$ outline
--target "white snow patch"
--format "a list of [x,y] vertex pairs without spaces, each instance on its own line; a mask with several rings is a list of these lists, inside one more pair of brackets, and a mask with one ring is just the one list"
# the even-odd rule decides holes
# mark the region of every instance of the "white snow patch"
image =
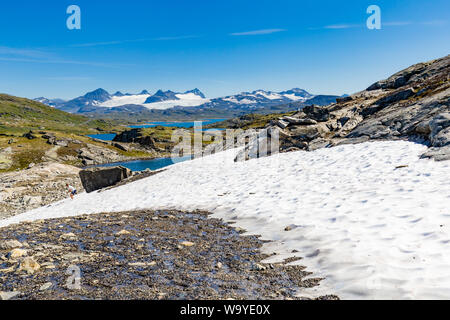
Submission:
[[145,104],[145,100],[152,95],[136,95],[117,97],[113,97],[112,99],[97,105],[100,107],[106,107],[108,108],[117,107],[129,104],[140,105],[148,108],[149,109],[166,109],[171,108],[175,106],[197,106],[201,105],[210,101],[209,99],[205,99],[198,96],[193,93],[189,93],[185,94],[176,94],[176,97],[181,100],[171,100],[159,102]]
[[103,107],[109,107],[109,108],[121,106],[129,104],[139,105],[143,105],[147,98],[151,96],[152,95],[146,94],[142,95],[120,96],[116,96],[112,98],[112,99],[102,103],[98,106]]
[[264,97],[270,100],[277,100],[282,98],[283,97],[279,94],[271,92],[260,91],[256,91],[255,93]]
[[253,104],[257,102],[257,98],[255,96],[249,96],[254,98],[253,99],[249,98],[244,98],[240,100],[234,97],[227,97],[221,100],[231,102],[237,104],[242,104],[244,105],[249,104]]
[[[327,277],[315,291],[338,294],[343,299],[373,299],[450,298],[450,161],[438,162],[418,157],[426,150],[426,146],[402,141],[347,145],[307,152],[296,152],[239,163],[233,163],[235,149],[200,159],[174,165],[164,172],[148,178],[100,193],[80,194],[73,201],[69,199],[1,221],[0,227],[23,221],[72,216],[81,214],[142,209],[210,210],[217,217],[237,221],[237,225],[275,242],[264,245],[266,253],[278,252],[270,261],[291,256],[294,249],[300,252],[295,254],[305,258],[297,264],[306,265],[315,277]],[[284,232],[285,226],[296,225],[292,231]]]
[[303,101],[307,100],[306,98],[297,96],[294,94],[284,94],[283,96],[294,101],[298,101],[303,100]]
[[183,94],[176,94],[176,97],[180,99],[181,100],[188,100],[197,101],[195,102],[200,101],[206,100],[205,99],[193,93],[185,93]]

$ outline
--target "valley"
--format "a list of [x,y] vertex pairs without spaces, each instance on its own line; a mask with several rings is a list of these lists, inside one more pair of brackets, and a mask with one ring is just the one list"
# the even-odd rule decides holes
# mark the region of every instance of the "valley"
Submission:
[[[88,96],[110,106],[91,105],[70,113],[31,100],[5,95],[0,95],[0,198],[2,202],[0,226],[4,232],[0,242],[0,291],[3,296],[21,299],[80,298],[119,299],[125,297],[163,299],[202,298],[349,299],[446,298],[450,262],[446,253],[447,247],[450,142],[450,55],[438,59],[413,65],[371,85],[365,90],[324,102],[320,96],[307,96],[292,102],[291,92],[281,104],[238,107],[233,99],[231,109],[211,105],[213,99],[202,106],[176,106],[166,109],[149,109],[144,105],[181,99],[179,93],[161,91],[153,95],[142,91],[138,105],[127,110],[134,115],[120,121],[127,106],[111,106],[121,99],[100,91]],[[200,154],[224,141],[205,138],[209,129],[255,130],[238,144],[207,156],[174,164],[166,162],[179,141],[172,136],[177,129],[186,129],[188,147],[195,146],[195,136],[202,135]],[[148,171],[132,173],[118,184],[87,193],[80,184],[79,171],[85,167],[113,166],[143,160],[165,162]],[[64,288],[61,274],[73,261],[83,269],[85,286],[75,293]],[[269,154],[260,148],[279,136],[279,152]],[[241,279],[256,281],[260,286],[251,292],[239,289]],[[282,94],[255,92],[250,95],[276,101]],[[79,192],[73,200],[68,199],[65,183],[73,185]],[[192,128],[192,120],[210,120],[200,132]],[[230,258],[230,250],[220,251],[225,246],[245,259]],[[200,285],[205,278],[218,285],[212,287]],[[100,262],[108,263],[109,268],[98,270],[94,267]],[[49,237],[29,240],[43,232],[49,232]],[[112,117],[99,118],[99,107]],[[197,118],[205,110],[212,112],[210,117]],[[5,248],[14,241],[14,255]],[[115,283],[105,287],[105,276]],[[442,275],[444,280],[436,282],[435,274]],[[163,116],[148,119],[150,113]],[[281,282],[273,282],[270,277],[278,277]],[[138,171],[146,168],[134,163]]]

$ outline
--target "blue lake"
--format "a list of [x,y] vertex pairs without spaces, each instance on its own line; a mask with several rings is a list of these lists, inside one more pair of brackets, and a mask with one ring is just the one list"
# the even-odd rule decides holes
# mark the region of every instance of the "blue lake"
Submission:
[[[190,121],[188,122],[151,122],[146,124],[133,126],[129,126],[132,128],[149,128],[159,126],[171,127],[186,128],[190,128],[194,126],[194,121]],[[202,122],[202,126],[205,126],[214,123],[225,121],[227,119],[209,119],[205,120],[198,120]]]
[[174,158],[175,159],[169,158],[160,158],[149,160],[140,160],[121,162],[106,164],[94,166],[97,167],[104,167],[123,166],[133,171],[142,171],[147,169],[154,170],[163,169],[161,168],[167,167],[176,163],[191,160],[191,156],[184,156],[186,157]]
[[112,133],[108,134],[102,134],[88,135],[89,137],[105,141],[111,141],[115,138],[116,134]]
[[[153,170],[157,170],[171,165],[175,163],[191,160],[191,156],[182,157],[173,159],[169,158],[161,158],[149,160],[137,160],[106,164],[95,166],[96,167],[108,167],[117,166],[121,165],[133,171],[142,171],[148,169]],[[189,122],[152,122],[144,125],[132,126],[129,127],[133,128],[149,128],[159,126],[173,127],[184,128],[190,128],[194,126],[194,120]],[[105,141],[112,141],[117,134],[111,133],[88,135],[89,137]],[[209,119],[207,120],[202,120],[202,126],[223,121],[227,119]],[[202,129],[206,132],[213,129]],[[224,130],[226,129],[217,128],[216,130]]]
[[[189,122],[152,122],[147,124],[141,125],[130,126],[130,128],[150,128],[158,126],[172,127],[185,128],[190,128],[194,126],[194,120]],[[88,135],[89,137],[105,141],[111,141],[115,138],[116,134],[112,133],[108,133],[106,134],[102,134]],[[225,119],[209,119],[205,120],[198,120],[202,122],[202,127],[210,124],[224,121]],[[226,130],[221,128],[213,128],[216,130]],[[202,129],[202,131],[207,131],[212,129]]]

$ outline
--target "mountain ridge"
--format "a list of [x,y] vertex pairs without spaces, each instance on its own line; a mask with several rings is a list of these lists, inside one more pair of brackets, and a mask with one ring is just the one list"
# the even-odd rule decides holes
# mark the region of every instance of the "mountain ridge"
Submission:
[[[324,105],[334,102],[340,96],[324,95],[314,95],[303,89],[295,88],[279,92],[269,91],[260,89],[250,92],[243,92],[233,95],[208,99],[198,88],[183,92],[165,91],[161,89],[152,95],[146,89],[138,94],[124,94],[120,91],[111,94],[100,88],[74,99],[60,103],[51,103],[50,105],[67,112],[87,115],[98,118],[107,117],[120,118],[139,117],[157,119],[168,118],[192,118],[205,116],[212,117],[232,117],[248,113],[267,113],[287,110],[288,105],[291,111],[300,108],[309,103],[313,104]],[[44,98],[39,98],[45,102]]]

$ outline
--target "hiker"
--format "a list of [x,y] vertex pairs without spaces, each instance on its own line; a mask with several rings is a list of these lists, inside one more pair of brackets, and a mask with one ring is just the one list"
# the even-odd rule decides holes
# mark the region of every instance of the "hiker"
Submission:
[[72,200],[74,199],[74,195],[78,194],[77,193],[77,190],[72,186],[67,183],[66,182],[66,187],[67,187],[70,194],[70,196]]

